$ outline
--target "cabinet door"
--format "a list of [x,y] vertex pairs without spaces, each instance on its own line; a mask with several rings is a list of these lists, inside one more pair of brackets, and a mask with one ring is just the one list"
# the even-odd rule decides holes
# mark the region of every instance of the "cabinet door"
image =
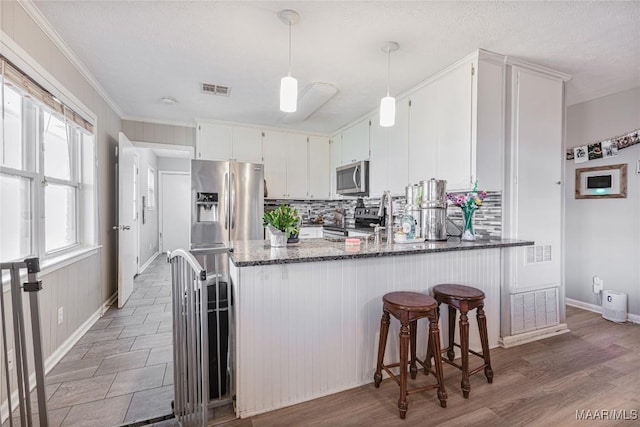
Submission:
[[233,159],[238,162],[263,163],[262,131],[260,129],[239,127],[233,127],[232,142],[232,149]]
[[330,158],[331,160],[330,146],[328,138],[316,137],[309,137],[309,142],[308,146],[309,154],[309,198],[314,199],[326,199],[330,198],[330,191],[331,179],[330,174],[331,166]]
[[473,79],[471,63],[466,63],[451,71],[435,82],[437,90],[438,112],[438,141],[437,158],[438,178],[447,180],[447,190],[462,190],[472,188],[472,164],[473,160],[471,127],[472,99],[472,87]]
[[386,165],[387,171],[387,181],[386,186],[392,195],[405,195],[405,188],[408,183],[408,138],[409,132],[408,128],[409,122],[409,110],[408,99],[401,99],[396,102],[396,116],[395,125],[386,129],[387,135],[387,161]]
[[515,96],[513,108],[513,127],[515,134],[513,153],[514,165],[511,178],[515,187],[515,194],[511,201],[512,208],[516,218],[516,223],[512,230],[512,237],[535,240],[536,247],[517,248],[519,252],[524,252],[528,255],[538,252],[545,254],[538,263],[538,256],[521,256],[516,281],[517,287],[522,288],[559,286],[561,281],[561,254],[562,188],[561,184],[563,161],[562,143],[563,123],[563,85],[561,81],[524,69],[514,67]]
[[205,160],[219,160],[226,161],[232,158],[232,126],[206,123],[198,123],[196,143],[197,158]]
[[370,129],[370,154],[369,173],[370,197],[380,197],[387,188],[387,175],[389,170],[389,166],[387,161],[389,149],[388,150],[389,143],[386,130],[389,129],[379,126],[379,120],[373,120]]
[[286,159],[287,179],[287,198],[303,199],[308,197],[308,162],[307,139],[306,135],[296,134],[287,134],[287,141]]
[[360,160],[365,160],[369,158],[369,119],[367,118],[357,123],[342,133],[342,147],[343,153],[342,158],[343,164],[348,164]]
[[417,185],[421,180],[427,180],[431,178],[437,178],[437,124],[438,120],[437,113],[436,85],[430,84],[413,93],[410,97],[411,103],[409,110],[409,142],[408,153],[409,159],[408,163],[409,173],[408,181]]
[[332,198],[341,200],[342,196],[336,193],[336,168],[342,165],[342,140],[341,135],[336,135],[330,143],[331,163],[330,170],[331,188],[331,192]]
[[288,145],[287,134],[283,132],[273,131],[265,131],[264,144],[264,153],[265,177],[268,195],[267,198],[287,198],[287,153]]

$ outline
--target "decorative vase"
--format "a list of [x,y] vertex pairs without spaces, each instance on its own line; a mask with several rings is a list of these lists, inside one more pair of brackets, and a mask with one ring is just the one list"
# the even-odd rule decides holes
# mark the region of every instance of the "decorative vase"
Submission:
[[474,228],[473,224],[475,209],[462,209],[463,217],[463,229],[461,237],[461,240],[468,241],[475,241],[476,237],[474,232]]
[[270,234],[270,243],[271,247],[286,247],[287,241],[286,233],[271,226],[268,227]]

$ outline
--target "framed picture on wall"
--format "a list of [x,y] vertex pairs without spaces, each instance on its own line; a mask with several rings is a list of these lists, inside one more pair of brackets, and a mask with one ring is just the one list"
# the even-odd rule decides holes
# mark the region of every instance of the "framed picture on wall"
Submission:
[[581,199],[614,198],[627,198],[627,164],[619,164],[617,165],[604,166],[585,168],[580,168],[575,170],[575,199]]

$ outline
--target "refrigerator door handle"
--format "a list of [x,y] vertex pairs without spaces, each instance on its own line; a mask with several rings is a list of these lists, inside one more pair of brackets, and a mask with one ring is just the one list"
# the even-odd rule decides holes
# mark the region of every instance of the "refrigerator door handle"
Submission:
[[228,192],[229,184],[228,173],[225,173],[224,178],[224,182],[223,197],[225,205],[224,218],[225,216],[224,229],[227,230],[228,228],[228,223],[229,217],[228,213],[229,199],[228,195],[229,196]]
[[236,185],[236,179],[235,174],[232,173],[231,178],[231,216],[231,230],[235,229],[235,219],[236,211],[235,213],[236,197],[236,193],[235,189]]

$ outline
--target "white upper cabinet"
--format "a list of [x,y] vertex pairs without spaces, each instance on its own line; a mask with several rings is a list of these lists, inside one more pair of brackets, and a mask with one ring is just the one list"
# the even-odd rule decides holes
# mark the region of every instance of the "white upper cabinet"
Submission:
[[437,177],[438,170],[437,165],[437,125],[438,119],[437,114],[438,106],[436,85],[427,85],[410,95],[411,105],[409,109],[409,115],[408,180],[413,184],[417,184],[421,181]]
[[307,198],[308,194],[308,164],[307,135],[289,133],[287,136],[287,148],[286,152],[287,158],[286,162],[287,178],[287,198]]
[[[307,136],[303,134],[268,130],[264,132],[263,142],[264,152],[265,176],[269,198],[292,199],[309,199],[309,161]],[[329,168],[327,160],[325,170]],[[326,157],[328,158],[328,146]],[[326,187],[328,188],[328,177]]]
[[232,127],[228,125],[205,123],[199,123],[197,128],[196,139],[196,154],[198,159],[209,160],[222,160],[226,161],[232,159]]
[[337,135],[334,139],[330,141],[330,157],[331,163],[330,172],[331,192],[332,198],[341,200],[342,196],[336,193],[336,168],[342,165],[342,139],[340,135]]
[[287,134],[283,132],[273,131],[266,131],[263,142],[264,150],[265,178],[266,182],[268,198],[287,198],[287,157],[288,141]]
[[471,188],[475,173],[475,148],[472,136],[472,115],[475,107],[473,101],[474,79],[473,70],[474,62],[466,61],[444,73],[417,91],[410,95],[411,103],[409,115],[408,146],[408,181],[416,184],[420,181],[432,178],[447,180],[447,191],[463,190]]
[[369,158],[369,117],[358,122],[349,128],[342,132],[342,164],[347,164],[361,160],[365,160]]
[[409,100],[405,98],[397,101],[396,106],[396,116],[395,125],[391,127],[380,127],[378,114],[371,117],[370,140],[370,161],[369,180],[371,197],[380,197],[383,191],[388,190],[394,195],[404,195],[405,187],[408,183],[408,170],[409,114]]
[[262,133],[261,129],[240,127],[234,126],[232,134],[232,154],[234,160],[240,162],[263,163]]
[[197,151],[197,158],[205,160],[231,161],[258,163],[263,163],[262,134],[261,129],[202,122],[198,124],[197,131],[196,145]]
[[308,138],[309,178],[309,199],[326,199],[330,198],[331,178],[331,157],[329,139],[325,137],[318,137],[314,136]]
[[475,159],[473,155],[472,138],[472,117],[473,99],[472,95],[473,85],[473,63],[465,63],[445,74],[435,82],[437,89],[438,109],[438,117],[437,138],[438,142],[437,155],[438,178],[447,180],[447,190],[464,190],[472,187]]

